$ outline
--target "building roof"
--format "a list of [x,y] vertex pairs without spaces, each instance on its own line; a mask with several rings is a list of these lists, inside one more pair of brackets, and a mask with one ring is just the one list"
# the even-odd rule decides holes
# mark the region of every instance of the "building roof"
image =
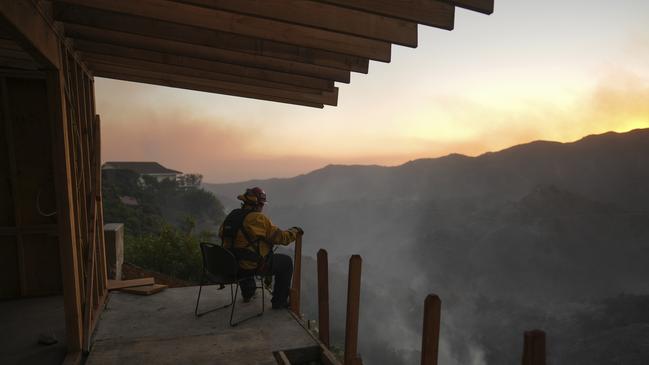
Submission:
[[369,60],[390,62],[392,44],[415,48],[418,44],[418,24],[449,30],[454,28],[455,8],[460,7],[488,14],[493,11],[494,0],[411,0],[389,1],[363,0],[258,1],[254,0],[150,0],[128,1],[93,0],[55,0],[47,13],[53,23],[62,25],[62,34],[88,70],[97,76],[321,108],[325,105],[337,106],[338,90],[334,83],[350,83],[350,72],[368,73]]
[[170,169],[167,168],[156,162],[129,162],[113,161],[109,161],[103,165],[102,169],[114,169],[129,170],[135,172],[139,174],[182,174],[182,172]]

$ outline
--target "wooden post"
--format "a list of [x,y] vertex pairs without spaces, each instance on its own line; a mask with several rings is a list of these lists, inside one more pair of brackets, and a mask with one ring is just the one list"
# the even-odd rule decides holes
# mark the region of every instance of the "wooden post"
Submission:
[[318,289],[318,315],[319,340],[328,348],[330,345],[330,334],[329,311],[329,296],[328,273],[328,255],[326,250],[320,249],[317,254]]
[[299,317],[300,315],[300,304],[301,282],[301,270],[302,234],[298,233],[295,244],[294,261],[294,270],[292,283],[292,287],[290,291],[290,301],[291,311]]
[[427,296],[425,300],[423,326],[421,361],[421,365],[437,365],[438,361],[438,352],[441,314],[441,301],[439,297],[431,294]]
[[538,330],[524,332],[524,347],[522,365],[546,365],[546,337],[545,332]]
[[360,255],[353,255],[350,259],[349,264],[348,283],[345,340],[344,365],[354,365],[358,364],[359,358],[357,353],[358,337],[359,309],[360,297],[361,273],[362,259]]

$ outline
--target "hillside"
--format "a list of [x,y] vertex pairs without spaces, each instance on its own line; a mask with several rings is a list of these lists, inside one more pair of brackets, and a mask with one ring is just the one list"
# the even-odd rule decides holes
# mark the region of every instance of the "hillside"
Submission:
[[[387,358],[394,364],[413,363],[417,358],[422,300],[429,291],[439,294],[443,302],[443,323],[440,362],[446,364],[513,364],[520,361],[522,331],[538,327],[548,331],[551,364],[648,364],[649,349],[632,337],[647,331],[648,319],[637,314],[633,319],[614,317],[606,326],[592,322],[601,321],[600,308],[621,298],[630,306],[644,302],[649,292],[649,267],[645,264],[649,253],[649,129],[623,133],[610,133],[586,137],[573,143],[535,142],[476,157],[453,155],[440,158],[416,160],[397,167],[363,166],[330,166],[293,178],[205,186],[220,197],[233,197],[247,186],[260,185],[269,193],[268,213],[275,223],[285,227],[300,225],[306,230],[304,253],[313,257],[321,246],[330,252],[335,342],[341,343],[344,314],[346,260],[352,252],[364,255],[361,321],[361,349],[367,364],[381,364]],[[314,263],[308,260],[304,269],[307,297],[314,296]],[[593,347],[621,350],[602,356],[602,362],[593,362]],[[315,303],[307,301],[307,313],[315,319]],[[626,343],[624,352],[616,344]]]

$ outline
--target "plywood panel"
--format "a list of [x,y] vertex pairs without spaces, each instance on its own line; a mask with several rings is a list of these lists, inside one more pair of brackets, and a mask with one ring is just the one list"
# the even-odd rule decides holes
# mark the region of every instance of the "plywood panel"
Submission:
[[43,79],[7,78],[8,101],[11,111],[11,126],[16,162],[16,180],[17,184],[15,192],[18,203],[17,211],[22,225],[55,224],[55,217],[53,213],[56,209],[51,161],[51,139],[47,109],[43,107],[34,107],[47,105],[46,85]]
[[41,235],[24,235],[23,237],[25,268],[25,274],[26,278],[25,287],[26,295],[41,295],[57,293],[61,292],[62,288],[58,241],[55,236]]
[[0,235],[0,298],[17,298],[20,294],[20,287],[16,240],[15,237],[9,236],[4,236]]

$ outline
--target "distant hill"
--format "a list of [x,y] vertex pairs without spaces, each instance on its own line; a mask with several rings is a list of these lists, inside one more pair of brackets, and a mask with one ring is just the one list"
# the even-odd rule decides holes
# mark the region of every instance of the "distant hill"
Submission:
[[[297,224],[305,229],[304,254],[313,256],[320,247],[329,251],[332,286],[334,342],[341,343],[344,314],[346,260],[352,252],[363,255],[363,286],[361,316],[361,351],[367,364],[404,364],[417,362],[423,298],[430,292],[439,294],[444,305],[440,364],[511,364],[520,362],[523,331],[539,327],[547,331],[550,364],[594,364],[593,347],[608,349],[600,364],[617,363],[629,365],[649,364],[649,348],[633,337],[647,332],[649,321],[638,309],[649,297],[649,174],[649,129],[589,136],[572,143],[538,141],[475,157],[456,155],[412,161],[396,167],[331,165],[298,177],[204,186],[232,208],[237,202],[231,199],[247,187],[258,185],[266,190],[269,198],[268,213],[274,222],[286,228]],[[313,260],[304,261],[306,315],[315,318]],[[603,303],[617,303],[618,299],[634,310],[632,319],[600,313]]]

